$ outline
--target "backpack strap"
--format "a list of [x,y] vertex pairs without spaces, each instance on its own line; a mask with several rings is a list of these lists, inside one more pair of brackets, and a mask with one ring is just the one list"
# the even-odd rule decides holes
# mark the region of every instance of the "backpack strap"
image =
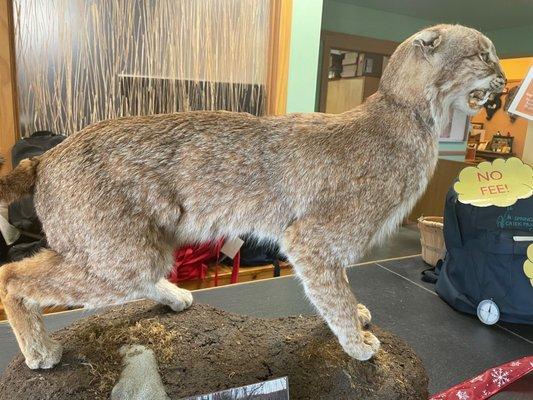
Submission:
[[[452,186],[448,193],[446,197],[446,201],[444,213],[444,236],[445,240],[446,248],[449,249],[453,247],[463,247],[464,244],[457,214],[457,208],[458,198],[456,193]],[[451,234],[447,234],[448,231]]]

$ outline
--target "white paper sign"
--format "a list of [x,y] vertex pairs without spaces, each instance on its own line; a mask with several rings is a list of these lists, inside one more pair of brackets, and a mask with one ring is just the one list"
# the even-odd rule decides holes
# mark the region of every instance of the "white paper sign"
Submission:
[[243,240],[238,237],[237,238],[226,240],[220,251],[224,254],[230,258],[234,258],[244,242]]
[[514,98],[510,106],[509,107],[508,112],[525,118],[533,121],[533,65],[529,70],[526,76]]

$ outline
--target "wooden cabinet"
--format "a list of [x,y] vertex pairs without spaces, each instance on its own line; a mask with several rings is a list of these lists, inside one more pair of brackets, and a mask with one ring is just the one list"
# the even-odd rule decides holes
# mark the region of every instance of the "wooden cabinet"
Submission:
[[369,96],[377,91],[379,84],[379,77],[361,77],[334,79],[328,81],[326,105],[325,113],[341,113],[353,109],[359,105]]
[[433,176],[428,184],[426,191],[416,204],[409,218],[410,221],[415,221],[421,216],[443,216],[446,194],[458,176],[461,170],[470,165],[464,162],[454,161],[443,159],[439,159],[436,169]]
[[0,154],[5,160],[3,172],[8,172],[11,168],[11,149],[19,135],[16,77],[15,68],[15,56],[13,26],[14,26],[12,0],[0,0]]

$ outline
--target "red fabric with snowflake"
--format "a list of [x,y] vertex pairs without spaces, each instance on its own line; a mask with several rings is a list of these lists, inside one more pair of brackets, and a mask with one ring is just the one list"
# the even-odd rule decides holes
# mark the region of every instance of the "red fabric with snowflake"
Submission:
[[533,370],[533,356],[528,356],[490,369],[470,380],[466,381],[447,390],[432,396],[429,400],[484,400],[503,390],[507,386],[524,376]]

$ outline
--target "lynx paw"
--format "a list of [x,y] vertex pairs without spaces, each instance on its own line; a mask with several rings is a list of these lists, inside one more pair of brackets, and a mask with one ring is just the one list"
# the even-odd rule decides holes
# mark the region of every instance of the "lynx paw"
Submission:
[[25,353],[25,361],[27,365],[30,369],[49,369],[51,368],[60,362],[62,354],[62,347],[57,341],[49,339],[46,346],[44,345],[36,346],[29,351]]
[[179,312],[191,306],[193,302],[193,297],[190,291],[180,288],[163,278],[156,283],[155,287],[148,293],[148,297],[162,304],[169,306],[174,312]]
[[341,343],[344,350],[351,357],[360,361],[364,361],[368,360],[374,356],[377,352],[379,350],[380,344],[379,340],[369,331],[362,331],[360,335],[356,338],[360,340],[351,340],[344,344]]
[[367,307],[362,304],[358,304],[357,309],[358,307],[358,318],[360,323],[362,327],[366,327],[370,324],[371,320],[371,314]]
[[182,311],[188,308],[192,305],[193,301],[193,297],[191,292],[185,289],[180,288],[176,287],[174,293],[174,298],[167,304],[173,311],[178,312]]

